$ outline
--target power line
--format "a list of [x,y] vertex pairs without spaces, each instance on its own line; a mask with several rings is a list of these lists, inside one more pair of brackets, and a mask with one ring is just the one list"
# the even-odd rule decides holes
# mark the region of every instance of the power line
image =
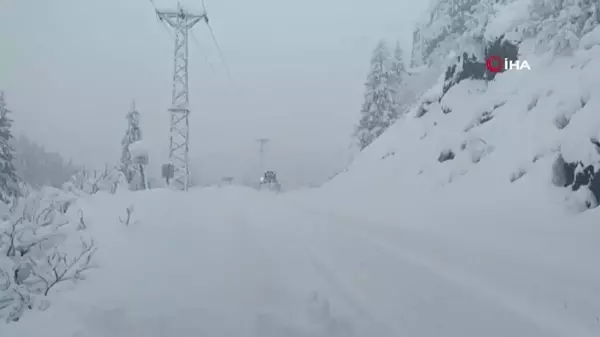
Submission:
[[266,138],[260,138],[255,140],[259,143],[259,165],[262,173],[265,169],[265,147],[268,142],[270,142],[270,139]]
[[207,23],[212,39],[218,52],[218,54],[223,66],[225,69],[230,80],[232,80],[232,77],[228,66],[225,60],[224,55],[222,51],[216,38],[212,28],[209,23]]
[[[203,52],[202,47],[193,30],[190,30],[190,33],[194,42],[198,47],[200,52]],[[216,71],[213,65],[208,58],[208,56],[206,53],[202,53],[204,56],[204,60],[206,61],[210,68],[213,73],[213,75]]]
[[[227,74],[229,80],[233,83],[233,79],[231,74],[230,69],[225,59],[224,54],[221,49],[215,34],[209,22],[207,17],[205,16],[204,20],[209,29],[213,43],[214,43],[218,53],[219,58]],[[159,14],[159,12],[154,0],[149,0],[153,8],[156,13],[159,20],[163,25],[165,29],[171,37],[174,37],[173,33],[172,33],[167,24]],[[214,73],[215,69],[208,59],[208,55],[204,54],[205,61],[208,63],[210,68]],[[202,49],[200,44],[192,30],[190,31],[193,39],[200,49]],[[206,13],[206,8],[204,0],[202,0],[202,4],[204,13]]]
[[[225,60],[224,55],[217,40],[213,30],[208,20],[205,20],[206,24],[208,27],[214,44],[218,52],[218,54],[222,64],[226,71],[228,76],[229,80],[233,82],[230,70]],[[206,8],[204,0],[202,0],[202,4],[204,12],[206,13]]]
[[167,24],[163,19],[161,19],[158,13],[159,12],[155,4],[154,0],[149,0],[157,16],[158,21],[160,21],[161,22],[163,27],[167,33],[168,33],[171,38],[174,38],[174,36]]

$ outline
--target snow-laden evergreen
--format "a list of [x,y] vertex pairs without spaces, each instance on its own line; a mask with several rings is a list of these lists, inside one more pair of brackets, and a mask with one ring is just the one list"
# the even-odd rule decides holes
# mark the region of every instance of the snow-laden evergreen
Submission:
[[355,136],[361,149],[365,148],[384,132],[398,117],[395,101],[397,94],[395,84],[395,78],[391,70],[391,54],[388,46],[384,41],[380,41],[373,52],[371,60],[371,68],[365,83],[365,87],[364,102],[361,111],[361,117],[355,131]]
[[20,195],[19,181],[14,164],[14,150],[12,146],[12,141],[13,137],[11,127],[12,129],[12,120],[9,116],[11,112],[8,108],[5,99],[4,92],[0,91],[0,201],[1,201],[7,204]]
[[600,22],[600,4],[594,0],[483,0],[479,1],[467,0],[434,0],[430,10],[414,31],[414,44],[411,62],[412,67],[425,64],[431,66],[446,66],[452,58],[465,52],[481,57],[478,53],[484,43],[504,36],[513,42],[520,43],[528,39],[527,44],[533,44],[537,53],[550,51],[555,54],[570,55],[579,45],[579,40]]
[[447,59],[451,56],[450,52],[463,46],[462,39],[466,32],[467,33],[471,24],[473,7],[481,1],[477,0],[433,0],[429,11],[417,26],[413,35],[413,45],[411,65],[413,67],[424,65],[437,67],[440,63],[444,65]]
[[405,54],[399,42],[397,41],[391,61],[390,70],[392,78],[392,84],[394,88],[395,95],[394,99],[395,109],[396,110],[395,115],[396,118],[407,112],[408,109],[413,102],[415,96],[413,90],[409,87],[409,83],[407,80],[409,76],[406,67]]
[[528,8],[532,14],[529,21],[522,23],[514,29],[524,31],[527,37],[535,36],[535,47],[537,52],[551,51],[555,54],[562,55],[572,55],[574,51],[578,49],[581,38],[597,26],[600,21],[600,2],[593,0],[566,0],[562,1],[554,0],[533,0]]
[[139,164],[134,162],[134,158],[132,155],[130,147],[133,144],[142,140],[142,133],[140,125],[140,114],[137,109],[134,102],[126,116],[127,122],[127,129],[121,143],[122,144],[121,169],[125,176],[132,190],[139,190],[145,188],[145,181],[143,172],[143,168]]
[[397,42],[394,51],[391,61],[390,70],[394,85],[398,87],[402,84],[404,80],[407,75],[406,67],[404,57],[404,53],[399,42]]

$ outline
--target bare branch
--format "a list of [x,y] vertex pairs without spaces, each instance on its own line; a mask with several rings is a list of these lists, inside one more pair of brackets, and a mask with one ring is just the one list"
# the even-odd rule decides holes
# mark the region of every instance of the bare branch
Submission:
[[77,230],[82,230],[87,229],[87,226],[84,220],[83,211],[80,209],[78,212],[79,218],[79,222],[77,226]]
[[88,243],[82,240],[82,250],[77,256],[70,260],[68,258],[67,254],[56,251],[47,257],[46,262],[50,270],[44,274],[42,269],[33,268],[32,274],[40,280],[44,285],[43,293],[46,297],[55,285],[67,281],[74,281],[82,279],[84,272],[95,267],[91,262],[94,255],[97,249],[93,240]]
[[136,221],[132,221],[134,209],[134,207],[135,206],[131,205],[130,206],[126,208],[126,215],[125,219],[123,219],[120,217],[119,216],[119,220],[123,225],[128,226],[136,223]]

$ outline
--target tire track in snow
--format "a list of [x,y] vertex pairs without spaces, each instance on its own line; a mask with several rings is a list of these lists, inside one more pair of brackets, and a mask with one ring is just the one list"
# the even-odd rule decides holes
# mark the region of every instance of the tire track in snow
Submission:
[[314,233],[304,230],[302,240],[302,245],[305,249],[308,256],[310,256],[311,263],[315,271],[324,281],[328,286],[331,291],[337,293],[353,310],[359,317],[368,320],[370,327],[377,327],[378,332],[371,331],[369,336],[375,336],[379,337],[386,336],[395,336],[396,334],[389,326],[373,314],[372,310],[367,308],[365,301],[359,294],[355,287],[351,286],[351,282],[345,281],[335,272],[334,264],[329,261],[325,261],[328,254],[322,249],[316,247]]
[[[317,337],[321,335],[309,329],[306,318],[308,309],[308,296],[318,288],[315,284],[313,279],[302,273],[303,262],[308,261],[305,255],[299,255],[298,246],[293,242],[288,242],[286,232],[281,232],[281,227],[276,220],[264,215],[269,213],[260,212],[260,217],[256,212],[247,210],[238,220],[239,240],[245,251],[253,256],[256,263],[255,268],[261,275],[262,282],[258,286],[255,298],[257,311],[253,314],[255,319],[252,336],[259,337]],[[257,208],[261,211],[265,210],[269,211],[270,205],[258,204]]]
[[[570,337],[598,337],[598,331],[592,331],[573,321],[549,312],[543,308],[532,304],[510,293],[491,286],[473,274],[452,270],[419,254],[389,243],[379,238],[374,237],[372,233],[358,229],[362,225],[355,219],[342,218],[335,214],[325,211],[308,208],[302,205],[296,205],[310,216],[329,220],[324,222],[327,226],[336,227],[338,232],[349,234],[357,239],[368,243],[404,262],[424,270],[437,277],[475,294],[479,297],[487,300],[523,318],[549,333],[557,333],[561,336]],[[350,220],[351,224],[346,223]]]
[[341,295],[342,298],[362,317],[366,319],[371,323],[370,326],[377,327],[378,333],[372,332],[371,331],[370,336],[382,337],[385,336],[393,336],[395,335],[389,327],[371,313],[370,310],[365,309],[364,301],[357,299],[357,292],[349,290],[350,287],[338,277],[331,267],[327,266],[322,260],[313,257],[312,262],[317,273],[321,275],[331,288]]
[[[393,336],[393,334],[375,333],[372,329],[384,327],[360,302],[344,283],[340,281],[333,270],[322,259],[323,254],[317,254],[314,246],[311,242],[311,237],[305,232],[297,232],[298,227],[289,225],[289,218],[279,219],[279,214],[275,214],[275,217],[264,217],[261,225],[246,223],[253,229],[246,229],[253,242],[256,249],[261,251],[260,255],[275,266],[285,266],[281,271],[279,269],[277,278],[287,283],[297,295],[306,295],[301,298],[312,296],[318,303],[304,303],[308,306],[321,304],[325,307],[313,308],[319,312],[323,309],[325,317],[320,317],[315,319],[326,319],[321,329],[330,330],[316,334],[330,337],[339,336],[349,337],[354,336],[361,336],[365,334],[356,334],[356,323],[366,323],[355,319],[366,320],[370,331],[368,335],[376,337]],[[348,331],[348,324],[345,317],[329,316],[336,314],[331,312],[330,299],[336,302],[345,303],[345,308],[353,312],[350,323],[352,331]],[[297,283],[294,279],[302,279],[302,284]],[[315,336],[315,331],[313,333],[301,336]],[[268,207],[273,208],[269,203]]]

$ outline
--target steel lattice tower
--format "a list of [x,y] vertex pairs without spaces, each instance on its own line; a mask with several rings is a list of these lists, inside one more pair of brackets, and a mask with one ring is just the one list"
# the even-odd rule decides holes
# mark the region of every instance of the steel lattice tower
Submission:
[[173,168],[173,176],[170,185],[177,189],[183,190],[187,190],[190,182],[189,167],[189,98],[188,75],[188,40],[189,30],[199,22],[203,20],[208,24],[208,18],[205,12],[196,14],[186,11],[179,5],[177,11],[170,11],[156,10],[159,19],[173,28],[175,35],[173,85],[172,100],[172,105],[170,109],[170,136],[169,161]]
[[263,174],[265,170],[265,148],[266,144],[271,140],[267,138],[260,138],[256,140],[260,144],[259,151],[259,164],[260,168],[259,169],[261,170],[260,174]]

